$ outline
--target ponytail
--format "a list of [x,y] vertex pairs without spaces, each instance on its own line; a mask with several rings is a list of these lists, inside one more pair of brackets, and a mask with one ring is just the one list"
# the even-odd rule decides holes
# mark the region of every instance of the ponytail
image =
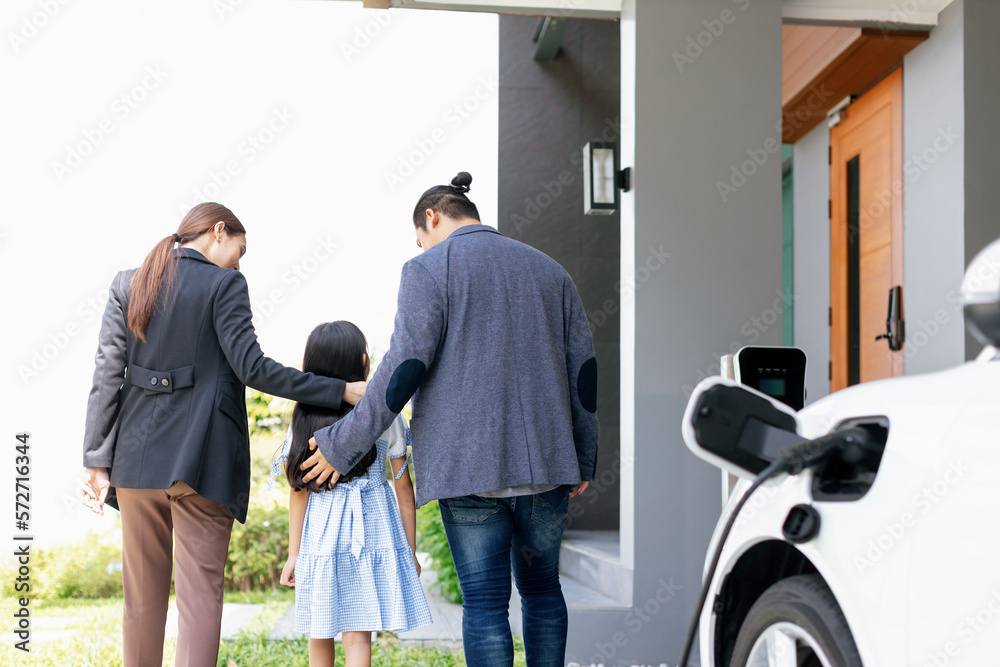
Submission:
[[202,203],[191,209],[185,216],[176,232],[158,242],[146,257],[143,263],[132,277],[128,311],[128,326],[138,340],[145,342],[146,329],[156,309],[158,302],[165,303],[175,278],[178,255],[173,252],[174,243],[183,244],[191,241],[209,231],[220,221],[224,223],[228,234],[246,234],[243,225],[228,208],[216,203]]

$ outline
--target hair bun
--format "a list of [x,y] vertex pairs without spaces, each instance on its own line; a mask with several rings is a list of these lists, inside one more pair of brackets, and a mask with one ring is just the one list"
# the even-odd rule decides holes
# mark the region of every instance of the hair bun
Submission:
[[472,180],[472,176],[467,172],[462,171],[458,173],[451,181],[451,187],[457,190],[462,194],[466,193],[471,189],[470,187]]

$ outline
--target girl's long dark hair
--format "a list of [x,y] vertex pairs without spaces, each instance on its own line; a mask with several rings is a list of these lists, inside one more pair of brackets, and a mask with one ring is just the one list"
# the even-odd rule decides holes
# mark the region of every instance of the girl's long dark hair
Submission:
[[[336,321],[319,325],[312,331],[307,340],[302,370],[329,377],[339,378],[349,382],[366,380],[369,368],[366,337],[357,326],[348,321]],[[326,490],[313,480],[306,484],[301,480],[306,471],[299,470],[300,465],[313,454],[307,444],[315,432],[336,422],[352,410],[353,406],[344,402],[338,410],[299,402],[294,408],[291,420],[292,441],[286,466],[286,477],[291,487],[296,490],[307,489],[314,492]],[[347,481],[364,473],[374,462],[377,456],[377,445],[373,444],[370,450],[355,467],[340,477],[340,482]]]

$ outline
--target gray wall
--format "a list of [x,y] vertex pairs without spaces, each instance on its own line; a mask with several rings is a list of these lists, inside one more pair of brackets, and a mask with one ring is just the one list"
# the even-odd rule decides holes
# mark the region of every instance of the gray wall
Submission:
[[500,44],[499,77],[499,231],[539,249],[563,264],[575,281],[591,322],[599,368],[598,416],[602,427],[596,479],[587,493],[572,501],[568,528],[618,530],[619,524],[620,488],[618,471],[619,431],[620,294],[615,289],[620,273],[620,216],[589,216],[583,215],[582,146],[590,140],[619,141],[620,71],[620,33],[617,21],[572,20],[562,43],[562,51],[555,60],[543,63],[533,61],[533,37],[538,18],[500,16]]
[[[586,632],[593,645],[614,641],[612,656],[568,655],[608,665],[657,664],[676,661],[698,592],[708,541],[720,514],[720,471],[695,458],[681,441],[680,424],[690,388],[704,375],[717,373],[719,356],[749,342],[774,345],[781,343],[781,316],[774,308],[782,283],[782,234],[780,128],[781,68],[781,8],[779,0],[734,3],[730,0],[625,0],[622,21],[622,88],[623,164],[634,166],[634,190],[622,199],[622,266],[625,274],[635,271],[637,286],[625,304],[622,326],[622,447],[623,459],[622,561],[634,565],[633,610],[620,622],[570,632]],[[751,174],[724,198],[720,189],[742,165]],[[676,63],[698,36],[706,45],[687,63]],[[766,145],[775,149],[755,164],[749,156]],[[660,266],[653,257],[662,250],[671,256]],[[720,15],[732,20],[720,26]]]
[[903,110],[904,296],[907,340],[903,351],[906,374],[939,370],[962,363],[965,357],[963,316],[957,298],[965,263],[963,191],[967,131],[964,120],[963,69],[963,2],[956,0],[939,15],[939,23],[928,39],[904,58]]
[[805,351],[807,356],[807,404],[829,394],[828,364],[830,359],[830,336],[828,308],[830,301],[830,225],[828,210],[830,183],[828,159],[829,128],[823,122],[794,144],[793,178],[795,307],[794,311],[795,345]]
[[[997,29],[1000,25],[1000,3],[995,0],[963,0],[964,28],[965,137],[965,256],[966,264],[982,248],[1000,236],[1000,212],[997,205],[997,184],[1000,179],[1000,167],[997,160],[1000,155],[1000,130],[997,123],[997,113],[1000,108],[1000,41],[997,37]],[[966,358],[973,358],[983,347],[969,335],[966,346]]]

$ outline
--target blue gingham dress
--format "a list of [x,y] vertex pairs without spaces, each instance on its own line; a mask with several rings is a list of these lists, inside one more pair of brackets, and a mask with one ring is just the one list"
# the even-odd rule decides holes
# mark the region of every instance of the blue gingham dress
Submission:
[[296,631],[306,633],[315,638],[331,638],[342,631],[370,631],[381,630],[401,632],[430,624],[432,619],[403,528],[396,499],[385,475],[385,459],[405,456],[410,433],[401,414],[378,440],[376,460],[363,475],[323,492],[310,494],[305,515],[300,548],[295,567]]

